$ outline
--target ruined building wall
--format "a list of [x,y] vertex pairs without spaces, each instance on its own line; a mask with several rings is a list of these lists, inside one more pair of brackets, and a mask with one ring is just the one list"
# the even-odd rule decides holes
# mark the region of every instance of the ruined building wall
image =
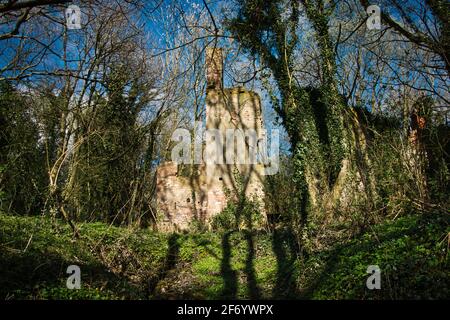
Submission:
[[[228,202],[225,190],[229,190],[231,194],[236,194],[240,188],[236,180],[239,175],[243,178],[243,189],[247,197],[255,196],[259,199],[263,199],[263,178],[264,166],[259,164],[228,164],[219,162],[220,163],[207,163],[198,167],[197,178],[195,185],[189,178],[180,176],[176,164],[169,162],[162,165],[157,169],[157,209],[160,216],[159,227],[164,230],[179,230],[188,229],[189,225],[193,220],[197,219],[207,223],[215,215],[223,210]],[[223,88],[223,56],[221,48],[206,48],[207,85],[206,100],[206,129],[218,129],[224,138],[228,129],[240,130],[246,145],[245,158],[247,162],[256,152],[257,145],[263,137],[263,124],[260,99],[258,95],[241,87],[227,89]],[[213,158],[216,145],[207,140],[204,152],[204,160]],[[245,129],[252,129],[256,131],[256,139],[245,135]],[[225,158],[225,141],[223,141],[224,149],[223,153]]]
[[[244,138],[246,150],[244,157],[246,164],[228,164],[224,163],[214,164],[206,164],[206,171],[208,187],[209,190],[214,190],[216,196],[222,196],[225,188],[236,194],[239,190],[236,179],[239,173],[243,179],[243,186],[246,196],[256,195],[259,197],[263,197],[262,181],[264,166],[257,164],[248,164],[252,156],[256,154],[258,141],[262,138],[262,127],[261,106],[259,98],[256,93],[248,91],[243,88],[233,88],[220,90],[214,89],[209,89],[207,93],[206,106],[206,129],[218,129],[225,138],[227,129],[239,130]],[[215,145],[208,144],[207,140],[206,154],[210,153],[213,159]],[[252,129],[256,131],[256,140],[247,135],[245,129]],[[211,210],[213,212],[219,210],[219,206],[212,205]],[[233,150],[237,157],[237,150]],[[210,145],[212,150],[208,150]]]

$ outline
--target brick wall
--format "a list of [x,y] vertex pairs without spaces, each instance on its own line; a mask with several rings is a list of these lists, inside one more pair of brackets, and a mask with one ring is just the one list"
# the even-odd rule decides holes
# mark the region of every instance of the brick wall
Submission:
[[[243,176],[245,194],[249,197],[255,195],[261,200],[264,196],[263,189],[263,166],[255,164],[251,165],[241,164],[234,165],[222,164],[212,164],[200,166],[196,180],[178,175],[177,164],[170,162],[161,165],[157,170],[157,206],[159,218],[158,224],[163,231],[183,230],[188,229],[190,224],[194,220],[199,220],[207,224],[213,216],[221,212],[227,203],[225,188],[233,194],[238,192],[236,177],[237,172]],[[223,89],[223,63],[222,50],[218,48],[206,48],[207,85],[206,102],[206,129],[219,129],[224,138],[227,129],[237,129],[243,132],[247,129],[256,129],[257,137],[256,141],[246,139],[247,148],[251,153],[257,146],[258,140],[262,138],[263,122],[259,95],[242,87]],[[250,153],[246,152],[245,157],[249,159]],[[209,152],[207,145],[205,155]]]

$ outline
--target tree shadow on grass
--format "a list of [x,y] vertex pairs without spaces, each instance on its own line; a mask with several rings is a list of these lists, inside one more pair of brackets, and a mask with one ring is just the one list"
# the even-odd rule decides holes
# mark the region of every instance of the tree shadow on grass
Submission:
[[230,231],[223,234],[222,240],[222,254],[221,269],[221,273],[224,283],[224,287],[221,296],[225,299],[235,299],[237,294],[237,272],[232,269],[231,262],[232,250],[231,252],[230,238],[234,231]]
[[256,273],[255,274],[254,262],[256,255],[254,241],[254,234],[250,231],[245,231],[244,233],[247,243],[248,251],[245,266],[245,273],[247,277],[248,292],[251,299],[259,299],[261,295],[260,290],[257,284]]
[[291,230],[279,230],[275,229],[273,233],[272,242],[272,248],[277,260],[277,269],[276,282],[274,287],[272,293],[274,299],[291,299],[299,297],[296,287],[296,278],[294,273],[295,269],[295,263],[297,259],[299,249]]
[[164,264],[156,274],[156,275],[151,278],[148,282],[148,293],[150,296],[154,296],[157,287],[159,282],[167,277],[169,271],[175,268],[179,259],[180,244],[179,241],[180,235],[174,233],[169,236],[168,243],[168,251],[166,255]]

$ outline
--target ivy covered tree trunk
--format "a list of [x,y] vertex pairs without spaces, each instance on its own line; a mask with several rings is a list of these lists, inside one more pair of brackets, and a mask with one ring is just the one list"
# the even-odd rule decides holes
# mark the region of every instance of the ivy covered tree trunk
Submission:
[[[345,198],[344,193],[352,171],[362,171],[356,175],[367,177],[367,179],[361,179],[368,194],[374,194],[373,185],[370,181],[370,174],[364,171],[370,170],[364,145],[357,153],[354,148],[365,144],[365,133],[360,130],[358,121],[353,121],[353,115],[347,110],[344,100],[338,91],[336,76],[335,52],[328,30],[328,20],[331,8],[325,8],[324,1],[281,1],[243,0],[241,4],[238,17],[228,22],[228,28],[251,53],[259,56],[262,63],[270,69],[278,87],[280,95],[274,97],[276,109],[289,136],[292,147],[295,170],[295,177],[302,206],[301,216],[305,216],[308,206],[329,210]],[[299,42],[297,33],[300,11],[301,4],[312,27],[320,54],[321,84],[315,88],[301,86],[292,74],[295,62],[294,51]],[[290,10],[285,10],[288,4]]]

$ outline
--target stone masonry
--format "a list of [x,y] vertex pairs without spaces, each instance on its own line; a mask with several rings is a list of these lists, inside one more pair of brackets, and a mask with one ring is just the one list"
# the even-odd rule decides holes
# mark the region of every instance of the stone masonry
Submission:
[[[253,161],[249,164],[228,164],[222,163],[209,163],[196,166],[194,173],[189,176],[183,176],[179,170],[179,166],[172,162],[166,162],[158,167],[156,184],[158,220],[157,224],[159,229],[163,231],[186,230],[196,220],[207,225],[211,218],[222,211],[225,207],[230,195],[235,195],[241,190],[248,197],[256,197],[261,201],[263,197],[263,178],[264,166]],[[223,57],[221,48],[206,48],[206,76],[207,80],[206,101],[206,129],[218,129],[224,138],[228,129],[240,130],[246,146],[245,159],[253,159],[252,155],[256,152],[258,144],[263,137],[263,124],[260,99],[258,95],[241,87],[223,89]],[[208,156],[217,145],[206,140],[204,148],[204,155]],[[247,129],[256,130],[256,138],[244,134]],[[237,156],[237,150],[228,150],[224,150],[224,157],[227,152],[231,152]],[[236,180],[238,176],[240,183]]]

